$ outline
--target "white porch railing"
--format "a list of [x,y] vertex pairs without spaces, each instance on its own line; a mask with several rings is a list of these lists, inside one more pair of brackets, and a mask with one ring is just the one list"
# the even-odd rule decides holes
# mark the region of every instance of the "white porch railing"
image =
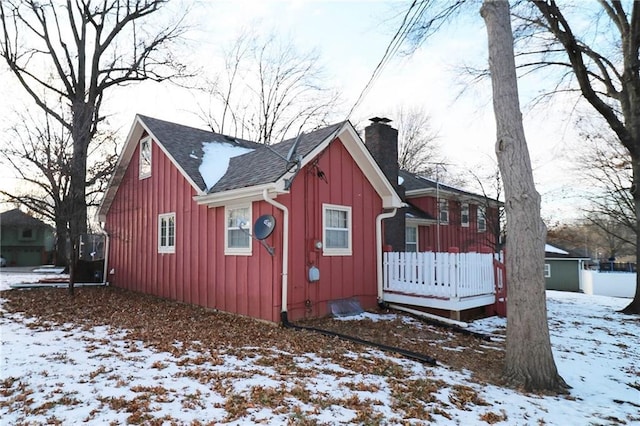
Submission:
[[495,294],[495,281],[493,261],[493,254],[477,253],[438,253],[428,252],[416,253],[386,252],[383,257],[384,287],[384,292],[400,293],[415,296],[454,300],[471,297]]

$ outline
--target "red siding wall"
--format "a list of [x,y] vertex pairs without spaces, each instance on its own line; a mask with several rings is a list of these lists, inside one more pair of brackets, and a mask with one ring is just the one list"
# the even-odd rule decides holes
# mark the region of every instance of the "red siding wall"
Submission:
[[[495,250],[496,244],[495,230],[491,227],[491,221],[495,221],[498,209],[492,208],[487,209],[487,226],[485,232],[478,232],[477,223],[477,206],[469,202],[469,212],[470,222],[468,227],[462,227],[460,215],[461,205],[460,201],[449,200],[449,220],[447,224],[440,224],[439,229],[437,225],[422,226],[418,227],[419,251],[437,251],[439,246],[440,251],[446,252],[457,248],[461,252],[491,250]],[[428,196],[410,198],[411,203],[422,210],[429,213],[434,217],[438,216],[436,198]],[[438,245],[438,231],[440,243]]]
[[[382,210],[381,199],[341,143],[333,143],[319,156],[316,164],[311,164],[301,171],[294,182],[290,194],[283,198],[290,207],[291,228],[290,233],[291,252],[289,283],[289,317],[295,319],[306,317],[323,316],[328,314],[327,301],[356,296],[364,308],[375,306],[377,300],[376,271],[376,251],[375,218]],[[322,241],[322,203],[348,206],[352,207],[352,256],[324,256],[321,250],[314,250],[313,243],[317,240]],[[320,273],[320,281],[308,283],[308,268],[312,265],[318,266]],[[318,172],[323,172],[326,180],[318,178]]]
[[[275,256],[271,257],[257,241],[253,241],[252,256],[224,256],[224,207],[211,208],[197,205],[192,199],[196,192],[154,142],[152,156],[152,176],[140,181],[138,177],[138,154],[137,149],[107,215],[106,229],[110,236],[109,268],[116,272],[107,278],[114,285],[171,299],[276,322],[280,320],[283,213],[264,201],[252,203],[253,220],[263,214],[273,214],[278,225],[266,242],[275,248]],[[291,193],[278,197],[277,201],[288,206],[290,215],[289,306],[289,316],[291,320],[328,314],[326,301],[356,296],[366,308],[376,304],[375,218],[382,210],[381,200],[341,143],[330,144],[315,163],[302,169],[294,181]],[[353,229],[353,256],[326,256],[312,248],[313,241],[322,239],[322,202],[352,207]],[[176,254],[158,254],[158,213],[176,213]],[[308,268],[315,264],[320,270],[320,281],[313,283],[307,281]],[[324,172],[326,181],[318,177],[318,170]]]
[[[212,208],[197,205],[192,199],[196,192],[154,142],[152,156],[153,161],[151,178],[138,180],[138,155],[136,151],[107,216],[106,229],[110,236],[109,268],[116,272],[107,278],[114,285],[163,297],[272,321],[278,321],[280,309],[280,263],[270,256],[258,242],[253,241],[253,256],[224,256],[224,207]],[[176,213],[176,254],[158,254],[158,213]],[[263,214],[273,214],[281,224],[282,212],[263,202],[255,202],[253,206],[253,218]],[[277,228],[270,238],[277,242],[282,240],[282,228]]]

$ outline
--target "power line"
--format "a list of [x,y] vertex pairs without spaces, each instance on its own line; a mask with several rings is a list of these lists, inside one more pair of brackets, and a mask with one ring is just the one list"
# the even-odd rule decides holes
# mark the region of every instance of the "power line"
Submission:
[[404,16],[399,28],[389,43],[381,59],[372,73],[370,78],[358,97],[356,101],[346,116],[345,121],[349,119],[355,109],[362,101],[381,73],[384,67],[397,52],[409,33],[425,10],[429,3],[428,1],[422,1],[416,10],[417,0],[414,0]]

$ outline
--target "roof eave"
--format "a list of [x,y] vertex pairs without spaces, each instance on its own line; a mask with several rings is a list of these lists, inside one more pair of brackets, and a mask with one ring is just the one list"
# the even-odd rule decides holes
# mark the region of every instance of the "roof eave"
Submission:
[[423,225],[427,226],[435,224],[437,224],[437,220],[431,219],[420,218],[410,217],[406,217],[406,223],[409,225]]
[[270,196],[276,196],[287,192],[274,183],[268,183],[266,184],[258,185],[242,188],[208,194],[203,194],[194,196],[193,199],[198,205],[205,205],[210,208],[223,206],[234,203],[243,203],[263,200],[263,195],[265,188]]
[[350,122],[346,122],[332,138],[323,142],[323,150],[334,138],[340,138],[345,148],[360,168],[381,198],[382,202],[382,207],[386,209],[401,208],[405,206],[405,204],[373,158],[353,126]]
[[592,260],[588,257],[575,257],[571,256],[563,257],[545,256],[545,260]]
[[454,198],[463,201],[469,201],[471,200],[481,202],[488,202],[491,207],[501,207],[505,204],[497,200],[491,199],[480,195],[470,194],[464,194],[442,188],[437,191],[436,188],[420,188],[422,189],[407,190],[405,193],[407,198],[418,197],[428,195],[434,195],[438,192],[442,198]]

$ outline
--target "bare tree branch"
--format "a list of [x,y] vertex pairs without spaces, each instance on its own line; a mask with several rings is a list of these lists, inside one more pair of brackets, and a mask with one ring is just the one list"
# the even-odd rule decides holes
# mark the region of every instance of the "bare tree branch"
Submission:
[[240,33],[232,47],[224,51],[225,63],[225,74],[217,75],[213,83],[209,82],[207,92],[211,95],[209,108],[199,107],[205,115],[203,118],[214,131],[222,132],[231,127],[237,136],[262,142],[268,144],[276,142],[295,131],[303,128],[309,130],[326,123],[327,117],[334,112],[338,96],[336,92],[325,86],[324,77],[319,55],[313,51],[299,52],[291,41],[278,39],[274,34],[263,37],[245,31]]

